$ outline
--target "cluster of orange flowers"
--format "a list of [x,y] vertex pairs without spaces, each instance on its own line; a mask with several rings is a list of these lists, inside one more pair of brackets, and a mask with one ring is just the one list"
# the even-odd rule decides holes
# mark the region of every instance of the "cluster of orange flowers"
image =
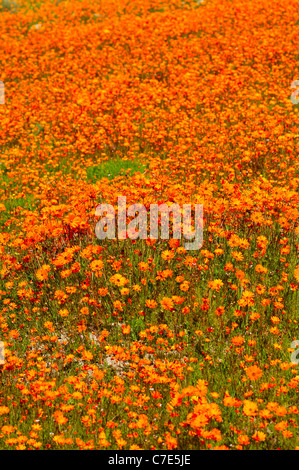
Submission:
[[[291,342],[298,340],[299,232],[298,106],[291,103],[291,83],[299,78],[297,2],[282,0],[206,0],[202,2],[175,0],[66,0],[37,4],[21,0],[14,9],[0,13],[1,81],[5,82],[5,105],[0,105],[0,341],[4,341],[5,361],[1,366],[0,413],[0,449],[299,449],[298,366],[291,358]],[[148,209],[151,203],[204,204],[204,245],[199,251],[187,251],[181,240],[97,240],[95,208],[103,201],[116,207],[119,195],[126,195],[128,205],[141,202]],[[106,175],[92,179],[102,167],[107,169]],[[135,162],[142,163],[144,170],[133,172]],[[115,171],[120,160],[124,168]]]

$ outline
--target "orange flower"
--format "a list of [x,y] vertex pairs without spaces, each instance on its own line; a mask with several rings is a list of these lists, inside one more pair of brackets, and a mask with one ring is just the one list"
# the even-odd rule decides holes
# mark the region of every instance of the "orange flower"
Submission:
[[145,270],[149,269],[149,264],[145,262],[140,262],[139,265],[139,269],[142,271],[147,271]]
[[248,290],[244,290],[242,294],[242,297],[239,301],[238,299],[238,304],[242,307],[249,306],[253,306],[254,304],[254,293]]
[[285,421],[280,421],[279,423],[275,425],[275,429],[278,431],[282,431],[286,429],[287,426],[288,428],[288,422],[284,420]]
[[229,407],[238,407],[242,405],[242,401],[237,399],[230,396],[228,392],[225,392],[225,396],[223,400],[223,402],[224,406]]
[[276,316],[272,316],[271,318],[271,322],[274,324],[278,324],[280,321],[280,319]]
[[237,278],[237,279],[241,280],[245,278],[245,272],[241,270],[236,270],[235,274]]
[[60,310],[59,310],[58,314],[62,317],[67,317],[69,313],[67,309],[62,309]]
[[83,315],[89,315],[89,308],[87,307],[83,307],[80,309],[80,313]]
[[50,332],[54,332],[55,330],[54,325],[53,327],[53,322],[48,321],[44,323],[44,327],[47,328]]
[[177,447],[177,439],[173,437],[172,437],[170,433],[167,433],[165,436],[165,442],[168,450],[176,449]]
[[256,286],[256,290],[257,294],[261,295],[265,292],[266,288],[262,285],[260,284]]
[[9,425],[5,425],[3,426],[2,426],[1,430],[3,434],[9,434],[13,433],[15,429],[14,426]]
[[235,251],[231,253],[233,254],[232,255],[236,260],[237,261],[241,261],[245,258],[244,257],[242,253],[243,252]]
[[110,282],[113,283],[118,286],[121,287],[125,286],[125,284],[129,282],[126,278],[119,274],[115,274],[110,278]]
[[109,291],[108,288],[100,288],[98,291],[99,295],[103,296],[107,295]]
[[169,261],[174,258],[174,252],[169,250],[164,250],[166,251],[163,251],[161,256],[162,258],[163,259]]
[[56,422],[61,425],[64,424],[66,424],[68,421],[68,419],[64,416],[62,412],[58,411],[54,413],[55,419]]
[[188,291],[189,289],[189,283],[188,281],[184,281],[180,286],[180,290],[184,291]]
[[125,333],[125,335],[130,333],[131,329],[130,325],[122,325],[122,331],[124,335]]
[[151,300],[150,299],[146,300],[146,304],[145,302],[146,307],[151,308],[155,308],[157,306],[157,302],[155,300]]
[[219,306],[221,307],[219,307],[215,310],[215,314],[218,316],[219,316],[223,315],[225,311],[225,307]]
[[252,439],[256,441],[257,442],[261,442],[265,441],[266,437],[266,434],[265,433],[260,431],[256,431],[252,436]]
[[231,338],[231,341],[234,346],[239,346],[244,343],[245,340],[244,337],[240,336],[235,336]]
[[256,264],[255,271],[258,273],[265,273],[265,275],[268,271],[268,269],[259,264],[257,266]]
[[10,409],[6,406],[0,406],[0,415],[6,414],[10,412]]
[[215,291],[219,292],[221,287],[224,285],[222,280],[218,279],[211,281],[208,282],[208,287],[212,290],[217,290]]
[[82,360],[91,361],[93,359],[93,355],[90,351],[84,350],[81,352],[82,358]]
[[90,266],[91,270],[97,272],[102,270],[104,266],[104,265],[103,261],[99,260],[95,260],[91,262]]
[[116,310],[123,311],[122,305],[120,301],[116,300],[118,301],[114,301],[113,304],[113,305]]
[[164,297],[160,302],[163,309],[165,310],[169,310],[173,309],[174,304],[172,299],[167,297]]
[[238,443],[242,445],[249,445],[250,443],[250,441],[247,435],[239,435],[237,439]]
[[51,269],[50,265],[44,265],[39,269],[37,270],[36,275],[37,279],[41,281],[43,281],[47,279],[48,278],[48,274]]
[[256,416],[258,412],[258,407],[256,403],[252,401],[248,400],[244,400],[243,405],[243,414],[247,416]]
[[246,368],[246,373],[250,380],[254,381],[257,380],[262,377],[263,373],[261,369],[255,365],[251,366]]

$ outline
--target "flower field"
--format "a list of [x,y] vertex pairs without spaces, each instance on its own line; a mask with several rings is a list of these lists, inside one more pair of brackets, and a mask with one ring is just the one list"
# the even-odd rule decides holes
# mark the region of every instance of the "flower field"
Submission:
[[[299,309],[299,104],[291,100],[292,82],[299,80],[298,1],[292,0],[57,0],[0,0],[0,80],[5,86],[5,103],[0,104],[0,334],[5,356],[0,367],[0,449],[19,450],[90,450],[299,450],[299,356],[297,352]],[[97,239],[95,208],[102,202],[116,206],[121,194],[132,204],[202,204],[204,213],[203,246],[198,250],[186,250],[182,239]]]

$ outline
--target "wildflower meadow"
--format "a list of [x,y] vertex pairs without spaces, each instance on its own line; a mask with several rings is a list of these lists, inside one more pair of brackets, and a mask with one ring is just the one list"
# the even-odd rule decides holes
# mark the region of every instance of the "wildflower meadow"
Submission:
[[[299,450],[299,330],[299,111],[298,0],[0,0],[0,450],[179,450]],[[190,235],[196,231],[194,206],[202,206],[202,243],[192,249],[181,219],[168,212],[166,236],[160,233],[163,216],[159,211],[156,237],[150,236],[150,206],[188,208]],[[140,236],[140,211],[148,222]],[[125,202],[121,215],[117,207],[120,196]],[[101,238],[95,228],[101,223]]]

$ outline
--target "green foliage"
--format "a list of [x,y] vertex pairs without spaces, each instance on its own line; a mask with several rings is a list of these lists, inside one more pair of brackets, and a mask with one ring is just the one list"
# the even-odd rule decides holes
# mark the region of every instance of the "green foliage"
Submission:
[[111,180],[118,176],[122,175],[130,169],[130,175],[137,172],[144,173],[147,167],[146,163],[141,163],[140,161],[132,160],[123,160],[120,159],[116,160],[111,160],[107,161],[100,165],[92,166],[87,169],[87,180],[93,183],[102,179],[103,178],[107,178]]

